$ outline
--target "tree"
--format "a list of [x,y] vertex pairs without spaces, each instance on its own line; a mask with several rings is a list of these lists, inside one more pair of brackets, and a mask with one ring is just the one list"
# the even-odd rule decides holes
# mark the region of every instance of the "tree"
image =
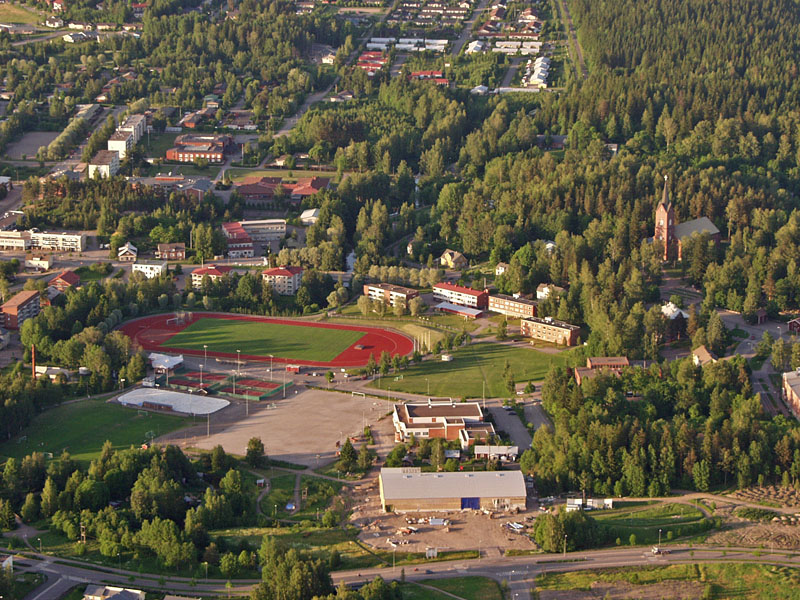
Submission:
[[498,327],[497,339],[501,341],[507,339],[507,321],[505,316],[500,323]]
[[415,317],[421,315],[425,307],[424,301],[418,296],[409,300],[409,307],[411,315]]
[[33,493],[28,493],[24,503],[20,510],[20,516],[24,522],[29,523],[36,521],[39,517],[39,503],[35,494]]
[[326,379],[330,386],[334,380],[335,376],[333,372],[332,371],[328,371],[327,373],[326,371]]
[[358,454],[357,464],[360,471],[364,472],[368,471],[372,464],[373,458],[371,453],[368,448],[366,443],[360,447]]
[[253,437],[248,441],[245,460],[251,467],[256,468],[262,466],[265,456],[265,448],[261,439],[257,437]]
[[341,448],[339,464],[341,466],[341,470],[347,472],[351,470],[356,463],[357,456],[355,451],[349,438],[347,438]]
[[55,513],[58,508],[58,491],[54,480],[48,476],[45,483],[41,496],[41,511],[44,517],[49,518]]
[[239,563],[236,556],[231,551],[223,555],[220,560],[220,566],[219,564],[220,571],[225,578],[235,578],[239,571]]
[[363,316],[368,316],[372,309],[372,302],[370,298],[366,296],[360,296],[357,301],[357,306]]
[[445,456],[444,447],[441,439],[437,439],[432,443],[431,454],[431,464],[438,470],[441,468],[445,460]]

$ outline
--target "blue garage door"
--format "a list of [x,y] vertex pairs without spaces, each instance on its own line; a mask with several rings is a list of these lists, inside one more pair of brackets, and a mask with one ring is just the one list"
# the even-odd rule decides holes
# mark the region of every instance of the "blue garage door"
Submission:
[[480,499],[476,497],[472,498],[461,498],[461,509],[467,509],[480,510]]

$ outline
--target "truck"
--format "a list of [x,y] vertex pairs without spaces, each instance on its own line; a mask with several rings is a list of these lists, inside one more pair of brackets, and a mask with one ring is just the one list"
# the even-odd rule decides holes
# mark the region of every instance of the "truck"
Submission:
[[650,552],[654,555],[666,555],[670,554],[670,550],[657,546],[653,546]]

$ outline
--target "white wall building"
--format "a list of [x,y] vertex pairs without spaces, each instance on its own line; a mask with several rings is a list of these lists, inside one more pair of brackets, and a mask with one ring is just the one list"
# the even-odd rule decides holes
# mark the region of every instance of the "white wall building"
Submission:
[[282,267],[273,268],[263,271],[262,276],[263,282],[270,284],[275,292],[281,295],[294,295],[302,283],[303,268],[295,266],[280,266]]
[[167,261],[140,261],[132,264],[132,273],[140,272],[148,279],[160,277],[168,272],[167,265]]

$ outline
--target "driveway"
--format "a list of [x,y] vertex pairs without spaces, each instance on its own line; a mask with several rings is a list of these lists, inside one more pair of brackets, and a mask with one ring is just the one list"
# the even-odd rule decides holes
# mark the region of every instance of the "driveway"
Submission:
[[503,409],[499,400],[487,401],[487,407],[493,418],[496,429],[506,432],[511,438],[514,444],[518,446],[521,452],[530,447],[532,439],[524,424],[520,420],[516,413]]

